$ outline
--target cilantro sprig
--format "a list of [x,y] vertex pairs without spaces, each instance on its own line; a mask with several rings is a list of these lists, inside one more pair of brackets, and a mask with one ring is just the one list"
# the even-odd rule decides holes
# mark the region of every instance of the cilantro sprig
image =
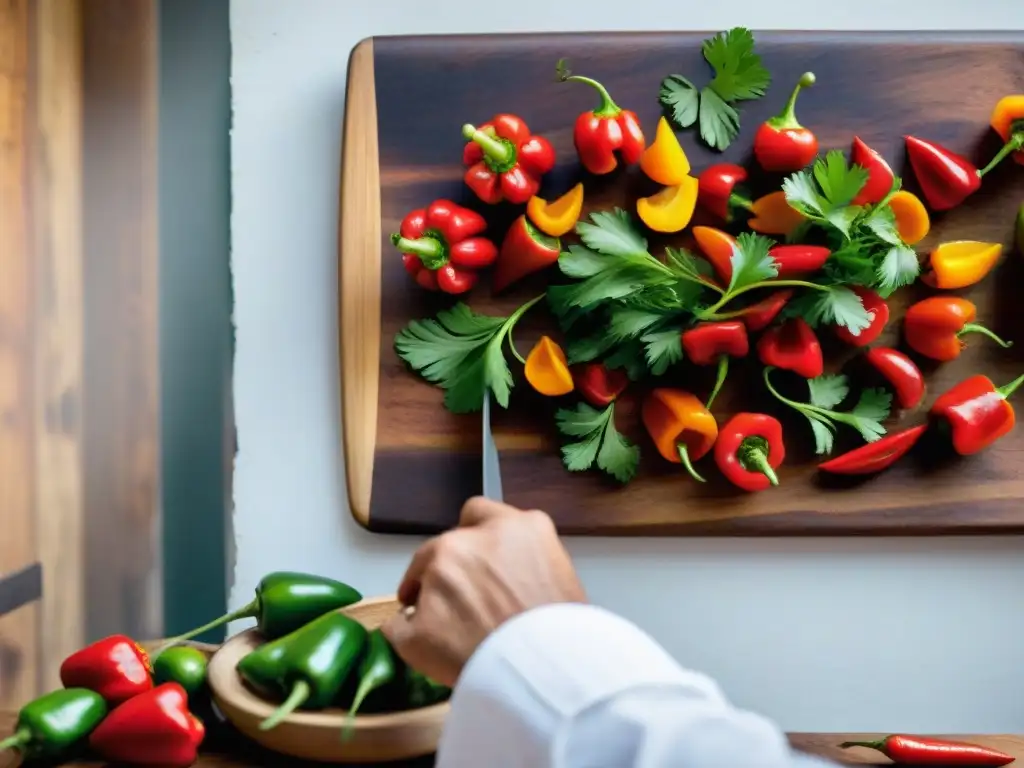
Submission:
[[739,113],[736,108],[736,102],[761,98],[772,80],[755,49],[754,36],[748,28],[736,27],[702,42],[703,56],[716,73],[709,84],[699,90],[689,79],[673,73],[664,79],[661,86],[660,101],[669,111],[674,122],[681,128],[688,128],[698,121],[701,138],[713,149],[724,150],[739,133]]
[[585,471],[595,466],[622,483],[627,483],[634,477],[639,463],[640,449],[617,431],[614,421],[614,402],[600,410],[580,402],[575,409],[559,409],[555,416],[558,429],[564,436],[575,439],[562,445],[561,450],[564,464],[569,471]]
[[866,389],[862,391],[856,404],[850,411],[837,411],[833,409],[846,399],[850,391],[847,376],[839,374],[827,374],[807,380],[809,392],[808,402],[800,403],[782,396],[771,383],[770,375],[774,368],[766,367],[763,375],[766,386],[775,398],[803,415],[810,423],[815,439],[817,454],[829,454],[834,446],[834,433],[838,424],[844,424],[856,429],[867,442],[874,442],[887,432],[881,422],[889,416],[892,398],[891,394],[881,389]]

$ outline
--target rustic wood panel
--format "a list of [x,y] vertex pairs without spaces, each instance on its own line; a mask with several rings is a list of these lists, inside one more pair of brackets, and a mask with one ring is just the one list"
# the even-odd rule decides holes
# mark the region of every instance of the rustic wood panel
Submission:
[[[374,38],[372,69],[353,67],[349,80],[350,100],[371,78],[375,84],[379,187],[367,171],[341,194],[380,195],[381,224],[378,242],[341,252],[341,272],[380,273],[381,335],[375,370],[345,367],[342,385],[348,392],[379,376],[379,388],[353,405],[343,397],[345,423],[355,409],[377,410],[373,455],[347,456],[354,467],[373,459],[370,505],[352,499],[353,509],[371,529],[381,531],[434,531],[451,525],[464,498],[480,491],[479,416],[452,416],[442,408],[441,393],[407,371],[392,349],[393,336],[410,318],[431,316],[447,300],[423,292],[409,280],[388,238],[407,211],[443,196],[484,211],[462,182],[460,124],[481,123],[497,112],[517,113],[553,143],[560,161],[540,192],[551,199],[583,179],[589,209],[621,205],[630,210],[637,195],[650,193],[637,168],[600,178],[583,175],[572,148],[574,116],[597,105],[591,88],[554,81],[555,60],[568,56],[574,71],[602,80],[622,106],[636,110],[650,137],[659,113],[657,95],[661,79],[672,71],[703,79],[706,69],[699,42],[711,33],[601,34]],[[565,534],[741,535],[987,533],[1024,531],[1024,482],[1018,469],[1024,430],[954,467],[938,466],[924,451],[875,479],[842,488],[823,482],[815,473],[810,430],[800,417],[762,396],[756,367],[737,366],[715,408],[722,423],[739,406],[778,413],[787,428],[788,452],[780,489],[753,495],[740,494],[718,478],[700,486],[660,460],[638,426],[629,397],[618,414],[620,428],[638,440],[645,455],[638,478],[623,490],[596,474],[570,475],[561,466],[552,414],[556,404],[532,394],[519,375],[510,411],[493,414],[508,502],[550,511]],[[928,137],[980,161],[993,155],[1000,141],[987,127],[989,112],[999,96],[1024,90],[1024,36],[1019,33],[761,33],[757,45],[775,81],[766,98],[742,106],[742,136],[722,155],[703,148],[690,130],[680,136],[696,173],[714,161],[750,163],[751,138],[759,122],[777,112],[801,72],[814,69],[819,83],[800,98],[800,120],[816,132],[822,147],[847,150],[855,133],[887,157],[912,191],[917,188],[906,166],[902,137],[909,132]],[[1022,371],[1019,286],[1024,267],[1018,258],[1007,258],[997,276],[963,293],[979,304],[981,321],[1019,344],[1009,353],[977,339],[957,362],[927,372],[932,394],[973,372],[983,371],[1003,383]],[[985,188],[958,209],[937,217],[919,253],[946,239],[980,239],[1011,243],[1013,217],[1024,195],[1024,174],[1011,162],[986,177]],[[467,298],[476,310],[503,314],[543,288],[543,280],[531,280],[507,297],[492,298],[485,280]],[[516,342],[523,349],[554,322],[541,310],[529,313]],[[345,145],[373,146],[368,137],[352,134],[374,123],[349,110]],[[485,211],[497,239],[519,210],[505,206]],[[688,377],[687,386],[704,392],[712,372],[683,367],[668,383]],[[377,298],[360,294],[343,284],[339,302],[373,309]],[[377,228],[377,222],[342,216],[341,233],[355,241],[352,228]],[[751,179],[755,195],[778,187],[778,179],[754,172]],[[358,325],[341,323],[342,349],[361,342]],[[924,413],[901,413],[890,422],[893,429],[920,422]],[[650,238],[653,249],[672,242],[692,247],[690,236]],[[897,319],[915,292],[904,291],[893,306]],[[898,343],[898,322],[893,322],[879,343]],[[346,433],[346,449],[359,444],[361,436]],[[693,223],[712,223],[699,212]],[[837,451],[852,445],[840,439]]]

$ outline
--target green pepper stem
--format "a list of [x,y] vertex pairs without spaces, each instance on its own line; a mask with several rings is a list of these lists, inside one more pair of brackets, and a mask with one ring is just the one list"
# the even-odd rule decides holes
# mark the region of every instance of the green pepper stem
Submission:
[[705,406],[710,411],[712,404],[719,393],[726,379],[729,368],[729,359],[728,355],[723,355],[719,357],[716,380]]
[[435,259],[439,257],[443,254],[443,247],[439,241],[431,237],[423,237],[415,239],[409,239],[402,237],[399,233],[391,234],[391,242],[402,252],[414,254],[422,260]]
[[618,116],[622,110],[612,99],[606,88],[599,82],[591,78],[575,75],[570,75],[563,78],[563,82],[573,81],[585,83],[596,89],[601,99],[601,104],[597,109],[593,110],[593,114],[597,117],[602,118],[612,118]]
[[180,643],[202,634],[207,631],[239,619],[252,618],[259,616],[260,600],[256,597],[254,600],[237,610],[226,614],[206,624],[170,639],[150,654],[150,658],[154,660],[164,651]]
[[874,749],[880,751],[884,751],[885,745],[885,740],[879,740],[877,741],[850,741],[844,742],[839,745],[840,748],[845,749],[853,747],[864,747]]
[[677,445],[677,452],[685,468],[692,477],[699,482],[704,483],[706,481],[695,469],[689,456],[688,448],[685,444],[681,443]]
[[517,348],[514,341],[513,334],[514,329],[510,329],[508,333],[508,343],[510,351],[516,360],[525,366],[526,361]]
[[1024,131],[1012,133],[1010,138],[986,166],[977,172],[977,175],[982,178],[999,164],[1007,155],[1020,150],[1024,147]]
[[996,390],[1004,399],[1008,399],[1024,382],[1024,375],[1022,375],[1011,382]]
[[32,741],[32,731],[27,727],[21,727],[15,731],[12,735],[0,741],[0,754],[9,749],[21,750]]
[[259,724],[259,730],[266,731],[273,729],[303,704],[309,697],[311,693],[311,688],[308,682],[304,680],[298,680],[294,684],[288,698],[269,717]]
[[752,201],[750,199],[736,193],[731,193],[728,199],[728,203],[733,206],[742,208],[748,211],[752,211],[753,205]]
[[977,333],[985,336],[991,339],[1004,348],[1008,348],[1012,346],[1012,342],[1006,341],[986,327],[979,324],[971,323],[966,323],[958,333],[957,337],[972,333]]
[[462,129],[462,135],[467,140],[472,141],[480,146],[484,154],[498,165],[504,165],[513,162],[513,151],[509,146],[496,138],[470,124],[463,124]]
[[765,122],[771,127],[777,129],[785,129],[802,128],[795,115],[795,107],[798,95],[803,88],[812,86],[815,82],[815,75],[811,72],[805,72],[799,79],[792,92],[783,110],[777,115]]
[[766,476],[772,486],[778,486],[779,483],[777,475],[769,463],[768,456],[759,448],[750,448],[743,454],[743,458],[755,468],[759,472]]

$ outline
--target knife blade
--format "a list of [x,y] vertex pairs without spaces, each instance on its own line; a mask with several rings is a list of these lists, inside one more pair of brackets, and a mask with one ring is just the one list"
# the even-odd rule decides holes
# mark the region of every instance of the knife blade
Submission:
[[37,562],[14,573],[0,577],[0,617],[42,597],[42,565]]
[[482,493],[484,497],[502,503],[503,497],[500,464],[498,453],[491,428],[490,390],[485,388],[483,400],[482,419]]

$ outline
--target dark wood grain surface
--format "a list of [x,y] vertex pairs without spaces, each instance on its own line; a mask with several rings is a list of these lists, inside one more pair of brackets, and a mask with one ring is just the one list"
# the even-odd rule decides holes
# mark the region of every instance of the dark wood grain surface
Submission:
[[[441,393],[408,372],[391,347],[395,333],[410,319],[431,316],[449,301],[425,293],[410,281],[388,239],[407,212],[442,196],[484,211],[497,238],[521,209],[482,207],[462,182],[460,125],[484,122],[497,112],[515,112],[554,144],[559,165],[544,181],[541,195],[551,200],[582,179],[586,188],[586,210],[620,205],[632,210],[637,196],[651,192],[637,168],[600,178],[584,175],[573,152],[571,130],[576,114],[596,106],[595,92],[582,85],[555,82],[556,59],[567,56],[574,71],[603,81],[620,104],[637,112],[650,139],[659,113],[658,90],[663,76],[678,72],[702,84],[710,75],[699,48],[705,33],[606,34],[378,38],[373,41],[379,131],[382,232],[382,326],[377,434],[369,528],[389,532],[430,532],[452,526],[462,501],[480,491],[479,417],[451,415],[442,408]],[[779,489],[755,495],[739,494],[718,477],[701,486],[661,460],[638,427],[631,396],[618,411],[619,427],[638,441],[644,454],[638,479],[621,489],[594,473],[572,475],[562,468],[552,418],[557,403],[532,394],[514,364],[517,381],[510,410],[493,416],[508,503],[548,510],[566,534],[756,535],[997,533],[1024,531],[1024,478],[1019,470],[1024,431],[1017,431],[983,454],[954,462],[936,460],[928,444],[889,472],[858,484],[826,484],[816,474],[809,426],[767,398],[756,365],[737,367],[715,409],[722,424],[735,409],[767,409],[785,421],[788,453]],[[822,148],[848,149],[855,134],[885,155],[910,191],[919,190],[907,167],[902,136],[913,133],[939,142],[983,164],[1001,145],[987,121],[999,97],[1024,91],[1024,34],[834,33],[758,33],[758,47],[774,81],[765,99],[743,103],[741,136],[722,155],[703,148],[691,130],[680,135],[695,172],[716,161],[731,161],[751,167],[750,144],[758,123],[777,112],[801,72],[814,70],[818,85],[801,95],[800,120],[816,132]],[[927,368],[929,395],[919,410],[897,414],[888,424],[892,430],[920,423],[935,394],[979,370],[1001,384],[1024,372],[1020,300],[1024,261],[1008,249],[997,275],[962,293],[979,304],[979,320],[1019,344],[1007,352],[975,336],[959,361]],[[917,248],[923,254],[940,241],[970,239],[1011,243],[1013,218],[1024,197],[1024,169],[1009,161],[986,178],[984,188],[956,210],[933,216],[932,232]],[[476,311],[505,313],[544,288],[542,275],[497,300],[484,280],[467,298]],[[517,334],[517,345],[525,351],[542,330],[555,331],[554,320],[539,310],[528,315]],[[920,292],[909,288],[893,300],[894,318],[879,343],[898,344],[901,311]],[[666,380],[705,392],[711,373],[684,366]],[[780,179],[755,172],[751,176],[755,194],[776,189]],[[693,246],[686,232],[674,238],[650,237],[653,249],[670,242]],[[829,368],[837,369],[845,358],[833,356]],[[837,452],[856,445],[840,438]],[[692,223],[715,224],[699,213]]]

